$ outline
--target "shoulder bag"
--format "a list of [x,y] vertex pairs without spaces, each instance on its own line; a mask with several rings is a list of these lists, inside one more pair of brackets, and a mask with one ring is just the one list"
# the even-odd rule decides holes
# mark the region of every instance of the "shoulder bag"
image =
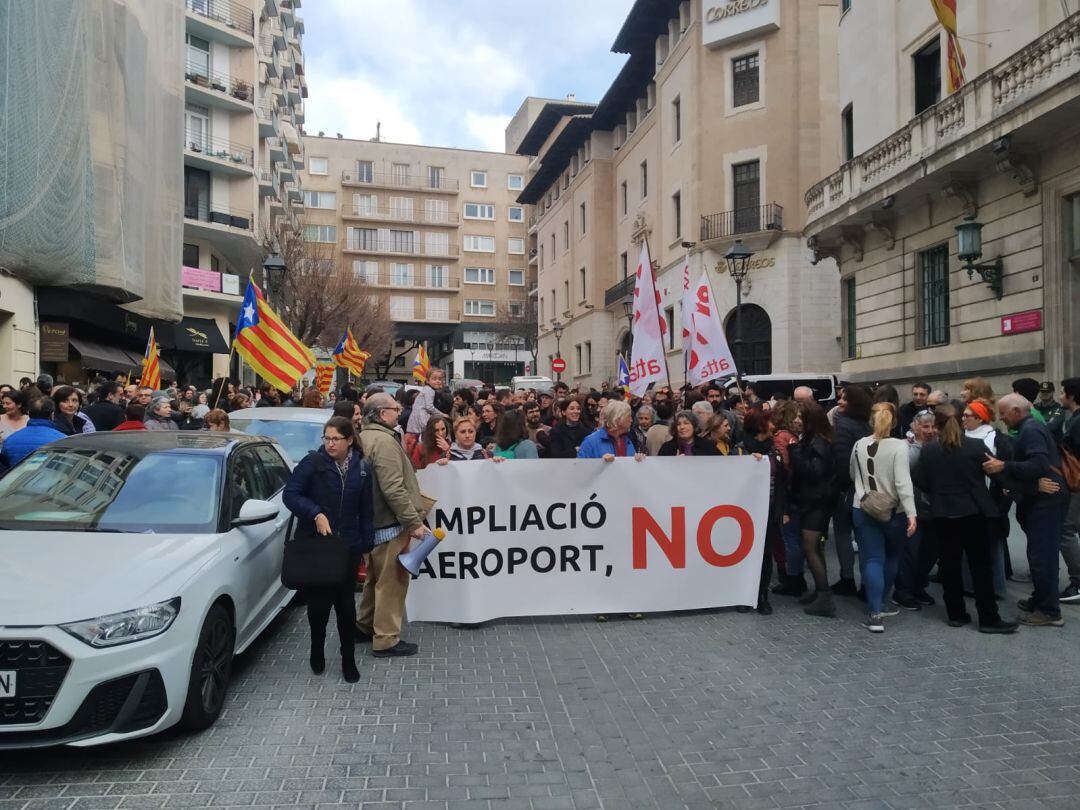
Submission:
[[864,477],[857,446],[854,450],[856,461],[860,476],[863,480],[865,492],[859,503],[860,509],[868,516],[880,522],[887,522],[891,519],[898,505],[898,499],[882,491],[877,490],[875,478],[872,474]]
[[1065,481],[1068,489],[1071,493],[1080,492],[1080,459],[1062,444],[1059,451],[1061,463],[1060,469],[1054,468],[1055,472],[1059,472]]

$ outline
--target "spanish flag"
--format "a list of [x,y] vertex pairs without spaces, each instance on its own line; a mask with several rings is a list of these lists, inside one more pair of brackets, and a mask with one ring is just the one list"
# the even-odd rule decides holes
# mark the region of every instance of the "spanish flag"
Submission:
[[964,69],[966,65],[966,59],[958,41],[957,26],[956,0],[930,0],[937,18],[947,34],[947,53],[948,75],[947,92],[951,94],[960,88],[965,82]]
[[287,393],[296,383],[316,362],[312,351],[298,340],[266,302],[261,291],[253,281],[249,279],[234,340],[234,346],[237,353],[247,361],[262,378],[279,390]]
[[370,357],[370,353],[362,350],[359,346],[351,332],[351,328],[347,327],[332,355],[334,361],[337,365],[347,369],[357,376],[362,376],[365,367],[366,361]]
[[430,362],[425,347],[422,343],[417,350],[412,369],[412,375],[420,384],[424,384],[427,380],[430,369]]
[[139,382],[140,387],[147,387],[157,391],[161,389],[161,372],[159,358],[159,348],[156,342],[154,328],[151,327],[148,343],[142,365],[142,374]]

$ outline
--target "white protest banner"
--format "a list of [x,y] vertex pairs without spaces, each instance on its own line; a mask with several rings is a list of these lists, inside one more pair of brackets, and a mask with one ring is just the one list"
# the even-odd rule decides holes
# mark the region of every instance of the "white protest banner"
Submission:
[[432,526],[444,528],[448,535],[425,560],[408,593],[407,610],[409,620],[471,623],[509,616],[644,612],[756,604],[768,510],[769,463],[751,458],[666,458],[600,460],[475,461],[428,467],[418,474],[424,492],[439,500],[429,516]]
[[699,385],[720,377],[729,375],[735,371],[735,362],[727,341],[712,291],[707,273],[703,272],[694,293],[693,314],[693,347],[690,358],[688,380],[691,385]]
[[656,287],[647,241],[643,239],[633,294],[632,333],[632,348],[630,370],[630,390],[633,395],[640,396],[646,392],[650,383],[658,383],[668,380],[668,374],[664,339],[667,329],[666,321],[661,318],[659,312],[660,297]]

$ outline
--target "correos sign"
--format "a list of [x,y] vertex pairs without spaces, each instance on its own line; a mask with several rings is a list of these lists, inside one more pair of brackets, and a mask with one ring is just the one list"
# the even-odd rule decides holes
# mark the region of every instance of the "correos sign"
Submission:
[[739,39],[779,28],[779,16],[781,0],[702,0],[702,30],[703,44],[707,46],[717,46]]

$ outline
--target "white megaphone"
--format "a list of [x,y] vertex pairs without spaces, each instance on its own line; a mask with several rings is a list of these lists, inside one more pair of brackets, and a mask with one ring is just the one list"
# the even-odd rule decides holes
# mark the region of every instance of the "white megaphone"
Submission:
[[434,531],[428,530],[417,547],[412,550],[398,556],[398,561],[412,576],[418,576],[421,565],[431,552],[446,535],[446,531],[437,527]]

